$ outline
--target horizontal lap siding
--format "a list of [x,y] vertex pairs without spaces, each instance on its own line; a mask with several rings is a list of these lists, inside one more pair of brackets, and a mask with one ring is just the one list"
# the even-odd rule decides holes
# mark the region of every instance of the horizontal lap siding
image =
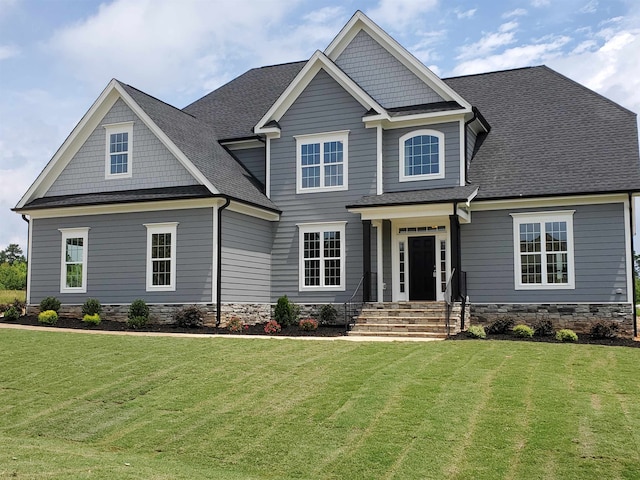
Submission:
[[222,303],[270,303],[271,274],[272,222],[251,217],[235,212],[225,210],[223,214],[222,227]]
[[266,177],[265,171],[266,169],[265,152],[265,147],[260,148],[254,148],[233,150],[232,154],[260,181],[264,186]]
[[[31,303],[37,304],[43,297],[51,295],[58,297],[64,303],[75,304],[82,303],[89,297],[98,299],[105,304],[128,303],[137,298],[141,298],[150,303],[184,303],[211,302],[212,240],[212,208],[169,211],[73,217],[53,219],[34,219],[33,224],[31,271]],[[146,292],[146,254],[147,230],[144,224],[178,222],[177,239],[176,292]],[[61,250],[61,233],[58,228],[89,227],[88,247],[87,294],[60,293]]]
[[[458,121],[443,124],[387,130],[383,130],[383,168],[384,192],[406,191],[456,186],[460,186],[460,130]],[[408,133],[423,129],[435,130],[443,133],[445,137],[445,178],[440,179],[399,182],[400,137]]]
[[[627,302],[626,278],[624,209],[622,203],[612,204],[505,211],[472,212],[472,224],[461,225],[462,247],[462,268],[467,272],[468,292],[471,302],[484,303],[611,302]],[[512,212],[575,210],[573,221],[574,235],[575,290],[514,290],[514,256]],[[621,289],[623,294],[617,294],[616,289]]]
[[[55,181],[44,196],[52,196],[138,189],[194,185],[198,183],[170,152],[122,100],[118,100]],[[133,177],[105,180],[106,134],[104,124],[133,121],[133,135],[130,165]]]
[[[271,141],[271,199],[284,211],[274,231],[272,283],[272,301],[285,294],[298,303],[315,303],[342,302],[351,296],[363,274],[362,255],[362,224],[359,216],[347,212],[345,205],[367,195],[375,194],[376,144],[376,129],[366,129],[361,120],[367,110],[358,103],[324,71],[320,71],[279,122],[281,127],[281,138]],[[346,221],[346,290],[342,292],[299,292],[298,228],[296,224],[314,222],[335,222]],[[348,183],[349,191],[340,191],[296,194],[296,143],[294,135],[321,133],[349,129]]]

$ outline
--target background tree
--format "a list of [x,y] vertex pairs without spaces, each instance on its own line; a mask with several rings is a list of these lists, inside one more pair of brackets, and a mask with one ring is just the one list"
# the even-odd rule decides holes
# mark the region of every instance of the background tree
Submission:
[[23,251],[18,244],[9,244],[7,248],[1,251],[0,252],[0,264],[7,263],[11,266],[18,262],[26,263],[26,259],[23,254]]
[[18,244],[11,244],[0,252],[0,290],[24,290],[26,286],[27,263],[22,250]]

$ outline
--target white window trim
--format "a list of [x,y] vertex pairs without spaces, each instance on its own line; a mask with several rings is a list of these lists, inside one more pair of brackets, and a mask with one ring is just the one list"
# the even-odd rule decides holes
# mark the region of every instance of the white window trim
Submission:
[[[319,223],[312,223],[298,224],[299,246],[298,256],[299,270],[299,291],[346,291],[346,241],[345,226],[347,222],[343,222]],[[320,232],[321,236],[321,243],[323,235],[325,231],[336,231],[340,232],[341,243],[340,244],[340,285],[318,286],[309,286],[305,285],[304,250],[304,233]],[[323,249],[321,244],[321,258],[320,256],[321,266],[320,270],[321,276],[321,283],[324,283],[324,268],[322,264],[324,257],[322,253]]]
[[[412,131],[400,137],[399,142],[399,181],[401,182],[440,179],[445,178],[445,134],[439,131],[428,129],[421,129]],[[421,135],[428,135],[437,137],[439,140],[439,155],[438,159],[439,171],[437,174],[411,175],[405,175],[405,150],[404,145],[405,141],[413,137]]]
[[[105,179],[132,178],[133,140],[133,122],[122,122],[120,123],[102,125],[105,129]],[[110,169],[111,165],[110,158],[110,135],[119,133],[128,133],[127,167],[127,173],[112,174]]]
[[[143,224],[147,229],[147,242],[146,265],[146,291],[150,292],[163,291],[176,291],[176,281],[177,259],[176,255],[177,247],[177,230],[178,222],[168,222],[166,223]],[[171,260],[170,285],[153,285],[152,239],[152,234],[163,234],[166,233],[171,233]]]
[[[58,230],[61,232],[61,260],[60,283],[60,293],[86,293],[87,289],[88,252],[88,237],[89,227],[81,227],[77,228],[63,228]],[[71,238],[83,238],[82,279],[82,287],[66,287],[66,241]]]
[[[573,215],[576,210],[568,210],[566,211],[532,212],[520,213],[511,213],[513,220],[514,270],[514,280],[515,290],[560,290],[575,289],[575,272],[574,249],[573,222]],[[546,246],[543,240],[541,249],[542,273],[542,283],[538,284],[528,284],[522,283],[521,274],[520,229],[520,225],[524,223],[541,223],[541,235],[544,235],[544,222],[566,222],[567,228],[567,278],[568,282],[563,284],[548,283],[546,276]]]
[[[348,190],[348,140],[349,130],[343,130],[318,134],[300,135],[294,137],[296,140],[296,193],[299,194]],[[324,184],[324,161],[323,154],[324,149],[323,144],[326,142],[332,142],[340,140],[343,144],[343,185],[325,187]],[[321,146],[320,169],[321,186],[312,188],[302,188],[302,180],[301,145],[319,142]]]

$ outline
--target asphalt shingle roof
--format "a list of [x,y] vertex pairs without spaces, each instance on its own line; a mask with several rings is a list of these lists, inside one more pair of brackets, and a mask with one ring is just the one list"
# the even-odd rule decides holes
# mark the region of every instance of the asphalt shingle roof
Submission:
[[637,128],[635,114],[600,95],[544,66],[512,70],[445,79],[446,83],[479,110],[491,126],[491,132],[481,142],[470,164],[468,181],[480,187],[477,199],[524,197],[609,192],[640,191],[640,164],[638,157]]
[[347,208],[355,208],[404,205],[458,202],[466,202],[479,187],[472,185],[462,186],[445,188],[437,188],[435,189],[385,193],[380,195],[365,196],[353,203],[347,206]]
[[272,210],[278,211],[277,206],[262,193],[259,182],[238,162],[232,157],[226,149],[219,144],[215,129],[184,111],[177,109],[126,84],[120,84],[126,91],[154,122],[175,144],[220,193],[245,202]]

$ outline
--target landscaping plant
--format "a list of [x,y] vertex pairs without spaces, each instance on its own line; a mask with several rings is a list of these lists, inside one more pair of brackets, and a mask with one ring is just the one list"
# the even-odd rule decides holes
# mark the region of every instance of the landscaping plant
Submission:
[[590,337],[596,339],[600,339],[615,338],[618,336],[619,328],[619,324],[612,322],[602,321],[598,321],[594,323],[590,330]]
[[142,327],[146,325],[148,321],[149,317],[149,308],[144,300],[138,299],[134,300],[130,306],[128,315],[127,324],[128,327],[133,329]]
[[61,302],[57,298],[52,296],[48,296],[41,300],[39,307],[41,312],[52,310],[52,311],[59,312],[61,306]]
[[484,327],[481,325],[471,325],[467,330],[467,336],[474,338],[485,339],[486,337],[486,333]]
[[5,320],[13,321],[17,320],[20,316],[20,312],[16,307],[12,305],[4,312],[4,316]]
[[534,329],[528,326],[523,324],[518,324],[520,325],[516,325],[513,329],[513,334],[518,337],[523,338],[532,338],[534,334]]
[[93,314],[85,314],[83,317],[83,322],[87,324],[96,326],[100,324],[101,320],[100,315],[97,313]]
[[553,321],[546,319],[541,319],[533,323],[534,335],[537,336],[550,336],[554,334]]
[[556,334],[556,340],[563,342],[575,342],[579,339],[578,338],[576,333],[570,329],[560,329]]
[[510,318],[501,318],[503,319],[498,319],[491,323],[486,329],[486,333],[491,334],[504,334],[508,333],[514,325],[514,320]]
[[277,303],[274,310],[274,315],[276,322],[285,327],[297,323],[299,315],[299,307],[289,300],[287,296],[285,295],[278,299]]
[[38,321],[43,324],[52,326],[57,324],[58,319],[58,315],[56,311],[52,310],[46,310],[39,313],[38,317]]
[[90,298],[84,302],[82,309],[82,315],[93,315],[102,313],[102,306],[99,300]]
[[204,326],[204,315],[201,309],[195,305],[191,305],[183,308],[177,311],[174,315],[174,319],[177,326],[185,328],[198,328]]
[[326,324],[332,325],[336,323],[337,317],[337,310],[333,305],[329,304],[324,304],[320,309],[320,319],[323,324],[328,325]]
[[235,333],[242,333],[242,332],[246,327],[243,321],[243,320],[236,316],[232,316],[227,323],[227,328],[230,332]]
[[318,321],[314,319],[310,318],[308,318],[300,320],[299,324],[299,328],[304,331],[313,331],[317,329],[318,327]]
[[277,321],[273,320],[269,320],[265,325],[264,329],[265,333],[272,334],[274,334],[280,332],[282,328],[280,324]]

